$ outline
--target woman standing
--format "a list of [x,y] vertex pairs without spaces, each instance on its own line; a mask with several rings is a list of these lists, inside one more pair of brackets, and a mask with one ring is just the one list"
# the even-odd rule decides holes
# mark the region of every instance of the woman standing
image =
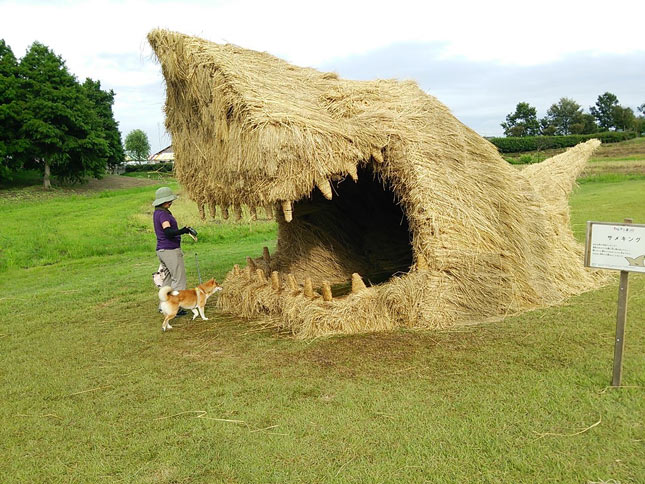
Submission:
[[169,209],[173,202],[177,197],[169,187],[161,187],[156,191],[154,205],[155,209],[153,215],[153,223],[157,241],[156,252],[162,265],[166,270],[162,286],[169,286],[174,290],[182,290],[186,288],[186,274],[181,246],[181,235],[190,234],[196,241],[197,232],[190,227],[179,228],[176,220]]

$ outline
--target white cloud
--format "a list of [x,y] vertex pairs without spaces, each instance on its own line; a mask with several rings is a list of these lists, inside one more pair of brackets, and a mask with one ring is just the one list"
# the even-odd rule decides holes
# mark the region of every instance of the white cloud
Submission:
[[[162,82],[159,66],[154,63],[145,35],[153,28],[161,27],[203,37],[216,42],[231,42],[247,48],[266,51],[299,65],[320,66],[337,58],[363,54],[394,44],[440,42],[442,58],[496,62],[505,65],[533,65],[555,61],[573,52],[623,53],[645,49],[641,24],[645,14],[644,2],[635,0],[622,1],[616,17],[617,6],[594,0],[524,2],[496,0],[486,2],[389,0],[308,2],[300,0],[268,1],[157,1],[147,0],[119,1],[111,0],[34,2],[0,1],[0,34],[20,58],[32,41],[39,40],[65,59],[70,70],[81,79],[92,77],[117,93],[116,110],[124,133],[139,126],[129,124],[152,117],[154,127],[160,123],[162,97],[153,102],[150,96],[162,96]],[[140,89],[143,93],[139,99],[130,89]],[[148,132],[152,144],[158,134]]]
[[531,3],[503,0],[483,2],[437,2],[402,0],[396,2],[375,0],[370,1],[330,0],[323,2],[304,2],[300,0],[219,2],[134,0],[130,1],[95,0],[81,1],[34,3],[26,1],[2,1],[1,31],[19,51],[36,39],[62,51],[76,64],[98,52],[109,52],[114,54],[135,53],[145,58],[150,52],[145,41],[145,34],[154,27],[162,27],[202,36],[214,41],[232,42],[249,48],[269,51],[298,64],[317,65],[336,57],[361,53],[394,43],[446,41],[446,56],[460,56],[472,60],[492,60],[520,64],[545,62],[561,57],[563,53],[584,50],[601,50],[605,52],[624,52],[644,47],[641,24],[645,11],[642,2],[631,0],[620,2],[620,18],[613,18],[606,1],[563,1],[546,0]]

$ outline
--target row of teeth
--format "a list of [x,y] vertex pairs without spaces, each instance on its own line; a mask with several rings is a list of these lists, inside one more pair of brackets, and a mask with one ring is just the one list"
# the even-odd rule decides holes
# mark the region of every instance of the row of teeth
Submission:
[[[263,269],[257,267],[251,258],[247,256],[247,264],[245,274],[248,281],[255,281],[263,285],[267,285],[270,282],[272,289],[277,292],[281,292],[283,287],[281,274],[277,271],[272,271],[269,282]],[[286,276],[287,286],[292,295],[302,294],[309,299],[313,299],[319,295],[313,291],[312,279],[306,276],[303,287],[299,286],[293,274],[289,273]],[[355,294],[367,288],[359,273],[352,273],[352,293]],[[331,285],[328,281],[322,281],[322,286],[321,293],[324,301],[333,301]],[[237,264],[233,266],[233,275],[240,276],[242,272]]]
[[[327,200],[332,200],[333,192],[331,182],[327,179],[320,179],[316,181],[316,186]],[[285,222],[291,222],[293,219],[293,201],[289,200],[284,200],[280,202]],[[233,206],[234,217],[237,222],[242,218],[242,206],[237,204]],[[352,166],[347,168],[348,175],[357,183],[358,177],[356,166]],[[229,218],[229,206],[222,205],[219,210],[223,219],[226,220]],[[273,219],[273,205],[267,205],[263,207],[267,218]],[[249,206],[249,211],[251,220],[257,220],[257,207],[253,206]],[[203,205],[199,205],[199,212],[202,219],[206,219],[205,209]],[[215,218],[216,206],[211,206],[211,216]],[[382,162],[382,155],[379,161]]]
[[[247,280],[252,281],[254,280],[264,285],[268,284],[264,269],[258,268],[253,258],[246,256],[247,264],[245,274]],[[356,294],[367,288],[359,273],[353,273],[351,281],[351,293]],[[279,293],[282,289],[282,281],[279,271],[272,271],[270,278],[270,282],[273,290]],[[306,276],[302,290],[302,294],[306,297],[313,299],[316,295],[313,290],[312,278]],[[287,273],[287,284],[289,289],[293,295],[300,294],[301,289],[292,273]],[[327,281],[322,281],[322,296],[324,301],[332,301],[333,297],[330,283]],[[415,267],[417,271],[428,270],[428,265],[424,256],[418,253]],[[270,255],[268,247],[263,247],[263,258],[268,267],[271,261]],[[240,266],[236,263],[233,267],[233,272],[235,276],[241,276]]]

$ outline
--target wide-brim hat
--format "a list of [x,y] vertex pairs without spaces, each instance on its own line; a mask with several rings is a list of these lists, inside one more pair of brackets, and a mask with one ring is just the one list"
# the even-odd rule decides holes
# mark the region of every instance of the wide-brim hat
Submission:
[[154,206],[158,206],[162,204],[167,202],[172,201],[178,198],[172,191],[169,187],[162,187],[157,189],[155,194],[156,200],[151,204]]

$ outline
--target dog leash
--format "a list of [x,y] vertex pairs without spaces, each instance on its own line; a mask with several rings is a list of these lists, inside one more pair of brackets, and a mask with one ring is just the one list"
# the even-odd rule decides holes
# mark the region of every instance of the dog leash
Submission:
[[202,280],[199,268],[197,253],[195,253],[195,257],[197,270],[198,274],[199,282],[199,284],[202,284]]

